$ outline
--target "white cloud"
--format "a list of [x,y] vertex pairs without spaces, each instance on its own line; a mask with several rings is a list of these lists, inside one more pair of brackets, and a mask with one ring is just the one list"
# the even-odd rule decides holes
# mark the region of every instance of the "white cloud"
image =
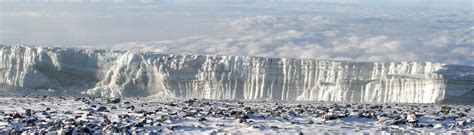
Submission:
[[40,18],[42,17],[46,18],[61,17],[71,17],[71,14],[70,14],[66,12],[57,13],[53,13],[41,11],[29,11],[11,12],[9,11],[3,12],[4,11],[0,12],[0,17],[33,17]]
[[[27,43],[38,41],[42,44],[64,40],[61,44],[66,44],[84,41],[84,46],[91,46],[95,44],[105,44],[93,47],[112,49],[123,49],[139,51],[151,51],[165,53],[182,53],[256,56],[329,59],[364,61],[428,61],[474,65],[474,18],[472,10],[427,8],[419,8],[408,6],[400,8],[404,3],[400,5],[386,6],[379,2],[374,2],[376,6],[364,5],[371,2],[359,2],[364,4],[355,4],[357,0],[348,0],[349,4],[335,4],[327,1],[319,3],[308,2],[282,1],[269,4],[267,1],[216,1],[210,0],[203,3],[188,1],[183,1],[173,4],[110,4],[88,6],[69,4],[65,7],[31,8],[19,10],[13,6],[22,7],[22,5],[5,6],[5,10],[0,13],[0,17],[9,19],[3,21],[3,26],[0,30],[3,43],[23,40]],[[13,30],[16,34],[11,34]],[[50,42],[41,42],[45,40]]]
[[254,17],[246,17],[234,19],[227,19],[220,23],[220,27],[224,27],[229,33],[222,37],[215,37],[203,36],[183,38],[176,40],[172,40],[148,42],[134,42],[116,45],[110,48],[121,49],[130,49],[138,51],[152,51],[164,53],[183,53],[206,54],[235,55],[242,55],[272,57],[310,58],[348,60],[359,61],[431,61],[464,64],[474,63],[473,59],[465,57],[473,57],[474,47],[471,40],[473,37],[469,30],[460,31],[465,28],[463,28],[424,35],[410,35],[413,36],[420,36],[429,39],[421,40],[414,38],[405,39],[400,40],[393,36],[381,34],[364,34],[368,31],[351,31],[360,29],[356,28],[352,29],[350,26],[342,26],[335,20],[318,16],[304,17],[272,16],[256,16]]

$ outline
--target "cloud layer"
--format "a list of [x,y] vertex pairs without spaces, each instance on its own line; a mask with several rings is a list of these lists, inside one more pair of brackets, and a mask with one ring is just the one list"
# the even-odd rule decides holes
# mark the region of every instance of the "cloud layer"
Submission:
[[344,0],[330,1],[326,0],[302,1],[276,0],[272,2],[257,0],[218,0],[193,1],[183,0],[162,0],[143,3],[108,3],[84,4],[2,3],[0,15],[0,44],[28,44],[70,46],[82,46],[98,48],[131,50],[136,51],[151,51],[165,53],[183,53],[257,56],[328,59],[359,61],[428,61],[458,64],[474,65],[474,11],[469,6],[473,2],[468,0],[459,0],[452,2],[421,0],[414,2],[399,2],[390,0],[385,3],[368,0]]
[[[402,31],[407,29],[383,31],[383,26],[390,22],[378,22],[377,26],[373,26],[362,24],[340,24],[336,19],[317,16],[306,17],[272,16],[254,16],[234,19],[223,20],[218,26],[226,29],[227,35],[220,37],[199,36],[183,38],[176,40],[165,40],[149,42],[134,42],[119,44],[110,48],[116,48],[139,51],[151,51],[165,53],[184,53],[207,54],[236,55],[247,55],[252,56],[275,57],[308,58],[360,61],[432,61],[459,64],[470,64],[474,63],[474,26],[440,30],[435,31],[432,33],[423,32],[419,33],[409,33],[413,31]],[[397,33],[408,35],[397,36]],[[380,32],[375,30],[380,28]],[[430,25],[438,25],[433,23]]]

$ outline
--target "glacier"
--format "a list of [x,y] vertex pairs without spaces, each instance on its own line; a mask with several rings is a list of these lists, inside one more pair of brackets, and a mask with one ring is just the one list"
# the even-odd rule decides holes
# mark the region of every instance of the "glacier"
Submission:
[[130,97],[177,98],[234,99],[257,100],[316,100],[331,101],[395,103],[474,103],[474,66],[457,65],[429,62],[355,62],[328,60],[237,56],[178,54],[163,54],[147,52],[136,52],[112,50],[27,46],[16,46],[0,45],[0,92],[4,95],[46,93],[58,95],[79,96]]

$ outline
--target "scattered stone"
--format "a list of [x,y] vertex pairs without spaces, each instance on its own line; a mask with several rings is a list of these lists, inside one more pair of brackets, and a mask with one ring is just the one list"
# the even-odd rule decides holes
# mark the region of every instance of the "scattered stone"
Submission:
[[105,106],[102,106],[98,107],[96,111],[101,112],[107,112],[108,111],[106,107]]
[[21,119],[25,117],[21,115],[22,114],[16,113],[12,116],[13,119],[17,119],[17,118]]
[[120,103],[121,99],[120,98],[116,98],[114,99],[110,99],[106,100],[108,101],[108,103],[116,104]]
[[323,119],[327,121],[328,120],[334,120],[338,118],[334,113],[330,112],[327,113],[323,115]]
[[433,128],[438,129],[444,128],[446,126],[442,124],[435,124],[433,127]]
[[32,114],[31,109],[26,109],[24,114],[26,115],[24,116],[31,116]]
[[412,113],[408,115],[406,120],[407,120],[408,123],[412,124],[418,122],[418,120],[417,116],[413,113]]
[[103,120],[101,124],[102,126],[106,126],[112,124],[112,123],[108,118],[106,115],[104,115]]
[[[351,121],[364,120],[376,125],[381,124],[379,129],[393,133],[417,132],[428,129],[436,131],[449,131],[464,132],[472,129],[472,124],[470,108],[448,105],[439,106],[435,105],[389,104],[370,104],[350,103],[316,102],[305,104],[287,104],[283,102],[268,103],[256,101],[252,102],[234,102],[191,99],[183,101],[176,100],[170,100],[155,102],[138,102],[133,99],[117,99],[85,98],[77,98],[78,103],[83,104],[74,107],[68,111],[58,108],[53,111],[46,105],[50,104],[57,105],[53,103],[45,103],[49,100],[54,100],[54,96],[40,102],[44,104],[43,108],[19,109],[15,111],[0,110],[0,124],[6,125],[2,133],[8,133],[19,134],[23,133],[44,134],[52,133],[73,134],[92,134],[96,132],[103,132],[123,134],[134,134],[179,133],[196,129],[204,131],[213,128],[228,127],[233,125],[213,124],[211,122],[233,120],[243,124],[236,124],[242,127],[256,128],[260,130],[273,130],[280,131],[303,125],[307,127],[337,125],[343,122],[352,125]],[[30,100],[23,100],[22,103],[31,105],[40,99],[31,98]],[[287,126],[270,123],[266,120],[295,125]],[[313,121],[314,117],[319,117],[325,121],[319,122]],[[66,97],[60,102],[76,99]],[[215,131],[218,133],[227,131],[221,129]],[[109,113],[109,107],[114,113],[121,112],[118,114]],[[105,104],[99,102],[108,100]],[[355,126],[349,126],[344,128],[352,128]],[[19,125],[14,128],[12,125]],[[378,123],[373,123],[375,119]]]

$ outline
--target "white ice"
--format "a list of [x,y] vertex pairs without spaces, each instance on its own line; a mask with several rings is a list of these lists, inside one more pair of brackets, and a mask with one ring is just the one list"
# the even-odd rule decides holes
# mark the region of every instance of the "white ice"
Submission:
[[458,103],[473,103],[474,97],[474,67],[430,62],[398,62],[388,63],[356,62],[309,59],[269,58],[259,57],[208,55],[190,55],[143,53],[135,53],[124,51],[96,50],[86,49],[39,47],[11,46],[0,46],[0,84],[4,95],[49,94],[72,96],[79,95],[92,95],[110,97],[131,97],[184,98],[229,99],[240,99],[307,100],[374,102],[437,103],[441,102]]

